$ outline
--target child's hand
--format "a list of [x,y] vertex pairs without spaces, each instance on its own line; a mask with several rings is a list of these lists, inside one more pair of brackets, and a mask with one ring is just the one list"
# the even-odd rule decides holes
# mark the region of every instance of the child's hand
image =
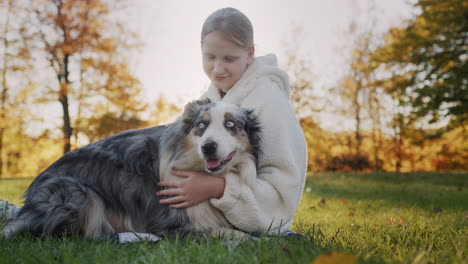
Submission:
[[159,191],[155,194],[158,196],[173,196],[173,197],[159,200],[161,204],[169,204],[171,208],[186,208],[198,204],[211,198],[219,198],[223,196],[225,185],[225,179],[220,177],[212,176],[205,172],[189,171],[179,171],[172,169],[171,173],[176,176],[184,178],[180,180],[162,181],[158,183],[158,186],[171,187],[171,188]]

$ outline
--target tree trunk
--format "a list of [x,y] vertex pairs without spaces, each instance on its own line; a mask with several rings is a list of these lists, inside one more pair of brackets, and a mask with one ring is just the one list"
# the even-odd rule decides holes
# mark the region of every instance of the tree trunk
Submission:
[[[63,112],[63,126],[62,130],[64,135],[64,154],[70,152],[71,148],[71,141],[72,128],[70,122],[69,106],[68,101],[68,95],[66,94],[62,94],[62,90],[61,92],[60,98],[59,100],[62,106]],[[66,84],[61,84],[61,86],[69,86]]]
[[360,114],[361,106],[359,102],[359,91],[360,93],[362,87],[361,80],[358,80],[355,92],[354,97],[355,117],[356,124],[355,133],[355,141],[356,139],[355,152],[356,156],[359,156],[361,151],[361,139],[362,141],[360,130],[361,118]]
[[403,118],[401,115],[398,120],[398,132],[396,136],[396,149],[395,147],[396,155],[396,166],[395,171],[398,173],[396,174],[400,174],[402,165],[403,157],[403,152],[402,148],[403,142]]
[[382,132],[380,120],[380,105],[379,101],[377,97],[376,87],[373,85],[371,88],[369,98],[369,112],[371,117],[372,125],[372,132],[371,137],[372,135],[373,153],[373,161],[374,161],[373,165],[374,171],[382,171],[382,166],[381,161],[379,157],[379,150],[381,150],[381,136]]
[[68,68],[69,64],[69,59],[70,55],[65,53],[63,67],[64,67],[63,71],[63,75],[59,76],[60,88],[59,102],[61,103],[63,111],[63,128],[62,128],[64,136],[64,154],[70,152],[71,148],[71,142],[72,130],[70,118],[69,107],[68,97],[69,93],[69,85],[70,85]]

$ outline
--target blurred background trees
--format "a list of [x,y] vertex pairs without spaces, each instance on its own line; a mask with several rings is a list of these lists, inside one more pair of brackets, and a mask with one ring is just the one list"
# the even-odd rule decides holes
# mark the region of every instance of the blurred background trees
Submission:
[[[342,66],[343,74],[337,75],[334,85],[324,85],[315,71],[317,66],[301,40],[304,34],[300,26],[293,27],[284,44],[285,63],[281,65],[290,75],[292,105],[304,130],[309,154],[308,167],[310,171],[447,171],[468,170],[467,142],[468,110],[467,72],[468,48],[468,2],[461,0],[418,0],[413,3],[414,16],[398,27],[391,28],[383,34],[375,29],[379,17],[371,16],[365,24],[352,21],[347,31],[337,33],[347,37],[340,49],[346,51],[347,62]],[[162,94],[153,102],[144,98],[142,85],[132,70],[132,52],[140,48],[143,42],[122,18],[132,2],[108,0],[0,0],[0,177],[34,176],[66,152],[99,139],[125,130],[156,125],[173,121],[183,109],[183,105],[172,103]],[[323,127],[323,118],[337,125],[327,128]],[[375,14],[371,7],[366,13]],[[341,122],[347,122],[349,126],[342,126]]]
[[[140,43],[137,35],[125,26],[125,22],[118,19],[125,10],[128,2],[99,0],[95,1],[53,0],[5,0],[0,2],[2,17],[0,28],[2,37],[0,64],[1,77],[0,146],[0,176],[30,176],[35,175],[64,153],[95,140],[126,130],[146,126],[150,120],[143,120],[141,116],[148,106],[141,94],[142,86],[130,68],[130,51],[139,47]],[[43,118],[33,112],[43,112],[44,108],[54,112],[56,102],[60,104],[61,114],[56,122],[61,128],[61,133],[54,128],[42,129]]]
[[[420,0],[414,3],[415,17],[406,21],[402,27],[389,29],[383,36],[374,30],[378,20],[371,6],[366,12],[370,18],[358,27],[356,22],[352,21],[347,32],[346,44],[349,51],[345,73],[334,88],[330,90],[332,94],[323,95],[322,102],[331,97],[336,98],[329,108],[340,116],[353,121],[354,130],[336,132],[323,130],[316,123],[310,121],[316,119],[317,112],[311,111],[313,107],[300,104],[297,111],[308,142],[309,150],[309,170],[314,171],[431,171],[468,170],[468,146],[466,142],[466,134],[468,110],[468,93],[467,88],[468,62],[468,2],[459,0]],[[290,61],[287,68],[292,80],[291,86],[296,95],[292,96],[293,106],[304,100],[308,100],[314,106],[317,99],[311,100],[310,94],[318,89],[314,86],[314,78],[307,81],[293,77],[309,74],[314,70],[302,67],[302,73],[297,73],[299,55],[286,52]],[[309,123],[304,121],[304,107],[309,110]]]

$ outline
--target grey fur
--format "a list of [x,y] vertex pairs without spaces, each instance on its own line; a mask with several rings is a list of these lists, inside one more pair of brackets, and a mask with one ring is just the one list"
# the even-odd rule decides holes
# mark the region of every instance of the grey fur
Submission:
[[[120,227],[128,231],[158,234],[176,231],[199,231],[194,229],[196,219],[188,217],[186,209],[173,209],[159,203],[159,198],[155,195],[158,190],[157,184],[160,180],[160,162],[168,161],[172,163],[184,158],[184,150],[188,147],[184,140],[196,125],[195,121],[202,109],[210,108],[214,105],[206,100],[193,102],[187,105],[181,118],[169,125],[128,131],[106,138],[73,151],[65,155],[36,177],[25,193],[25,203],[17,218],[7,224],[3,232],[8,237],[22,231],[28,231],[35,235],[49,234],[82,233],[89,237],[98,237],[117,232]],[[253,149],[259,152],[259,124],[254,120],[252,128],[246,126],[246,131],[251,130]],[[250,153],[256,158],[259,153]]]

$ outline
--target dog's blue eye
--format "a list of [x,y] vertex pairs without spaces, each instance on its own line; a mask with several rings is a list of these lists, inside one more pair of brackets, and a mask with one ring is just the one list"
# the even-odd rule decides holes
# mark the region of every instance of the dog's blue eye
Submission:
[[205,124],[202,122],[201,121],[198,125],[199,130],[200,129],[204,129],[205,128]]
[[235,125],[236,124],[232,121],[227,121],[225,125],[227,128],[233,128]]

